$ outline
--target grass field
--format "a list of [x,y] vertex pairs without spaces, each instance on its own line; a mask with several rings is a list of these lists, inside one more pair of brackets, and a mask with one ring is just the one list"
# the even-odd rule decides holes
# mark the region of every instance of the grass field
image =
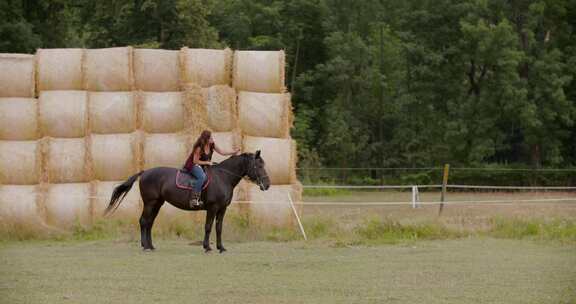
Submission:
[[528,241],[475,238],[468,239],[428,241],[368,247],[335,248],[320,242],[263,242],[233,243],[228,245],[229,253],[204,255],[198,246],[190,246],[186,240],[157,240],[157,251],[150,253],[141,252],[136,242],[106,240],[75,242],[8,242],[0,246],[0,303],[296,303],[576,303],[576,245],[557,245]]
[[[0,235],[0,303],[336,303],[576,303],[576,203],[563,203],[487,205],[467,204],[446,206],[442,216],[438,216],[438,205],[413,209],[409,206],[302,206],[302,219],[310,241],[303,242],[296,226],[277,228],[257,224],[236,204],[227,215],[223,234],[228,253],[205,255],[196,243],[202,236],[203,214],[183,213],[175,219],[160,218],[153,232],[158,251],[145,253],[140,250],[137,218],[125,221],[106,220],[96,222],[92,227],[78,227],[70,233],[38,234],[3,224]],[[305,196],[304,201],[337,202],[395,201],[409,199],[409,193],[397,192],[339,193]],[[455,193],[448,199],[463,200],[557,196],[565,197],[567,193],[516,194],[496,193]],[[432,200],[437,193],[424,193],[422,198]]]

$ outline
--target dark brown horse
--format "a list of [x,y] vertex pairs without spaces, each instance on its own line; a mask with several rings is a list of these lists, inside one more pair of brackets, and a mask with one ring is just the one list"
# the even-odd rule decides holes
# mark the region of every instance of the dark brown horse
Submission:
[[106,209],[105,214],[113,212],[119,205],[131,188],[134,182],[140,177],[140,192],[144,205],[142,214],[140,218],[141,238],[141,245],[144,250],[153,250],[151,231],[155,218],[165,201],[180,209],[193,211],[206,210],[205,234],[203,244],[204,251],[208,252],[212,250],[209,243],[209,239],[214,219],[216,218],[217,249],[222,253],[227,250],[223,247],[221,238],[223,221],[226,210],[232,201],[233,191],[243,177],[247,176],[250,180],[258,184],[262,191],[267,190],[271,184],[266,172],[264,160],[260,157],[260,150],[254,154],[248,153],[231,157],[219,164],[209,167],[209,173],[211,177],[211,182],[203,192],[202,197],[203,204],[196,208],[191,208],[189,202],[190,195],[188,190],[177,187],[175,181],[178,169],[163,167],[152,168],[138,173],[129,178],[125,182],[114,189],[109,205]]

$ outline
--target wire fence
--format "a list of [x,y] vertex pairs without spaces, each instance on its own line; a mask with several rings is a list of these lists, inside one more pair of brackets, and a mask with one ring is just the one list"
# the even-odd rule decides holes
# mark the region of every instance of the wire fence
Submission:
[[[446,188],[455,189],[470,189],[477,190],[475,189],[498,190],[525,190],[540,191],[563,190],[576,190],[576,187],[550,186],[501,186],[479,185],[446,185]],[[378,186],[374,185],[361,186],[355,185],[303,185],[303,189],[411,189],[412,187],[425,188],[442,188],[442,185],[382,185]]]
[[[352,183],[334,183],[334,178],[302,179],[305,198],[308,191],[329,190],[333,189],[351,191],[399,191],[405,193],[404,200],[399,200],[397,196],[384,194],[374,197],[376,201],[342,201],[342,196],[336,196],[334,201],[315,201],[306,199],[302,201],[290,202],[294,205],[315,206],[391,206],[410,205],[415,208],[426,205],[489,204],[550,203],[576,203],[576,183],[572,182],[576,174],[576,169],[545,169],[485,168],[450,168],[450,183],[444,185],[444,189],[449,192],[447,199],[443,201],[431,199],[430,195],[420,200],[420,191],[441,192],[443,184],[431,183],[432,177],[427,173],[434,172],[435,181],[442,181],[442,172],[444,168],[436,167],[412,168],[301,168],[297,170],[336,172],[341,175],[343,171],[357,172],[353,176],[363,176],[363,179],[356,180]],[[538,185],[482,184],[473,184],[457,183],[460,181],[458,173],[463,171],[472,172],[496,172],[542,174],[568,174],[571,179],[560,182],[551,182]],[[502,198],[496,196],[489,199],[475,197],[476,192],[557,192],[558,197],[549,197],[543,194],[532,195],[528,198],[522,196]],[[286,204],[286,200],[282,198],[276,201],[245,201],[239,200],[232,202],[236,204]],[[379,180],[370,180],[371,184],[365,181],[371,178],[364,173],[368,171],[394,172]],[[90,195],[86,196],[76,195],[78,198],[97,199],[110,199],[107,197]],[[460,196],[451,196],[450,192],[460,192]],[[468,191],[470,199],[465,198]],[[400,179],[394,178],[396,173]],[[414,174],[421,178],[413,178]],[[424,179],[425,183],[417,183]],[[73,198],[75,195],[66,195]],[[330,197],[331,192],[325,196]],[[320,191],[319,196],[324,195]],[[400,183],[391,184],[395,181]],[[417,172],[412,174],[406,172]],[[420,176],[424,174],[425,178]]]
[[[405,168],[299,168],[299,175],[304,182],[304,194],[335,195],[335,200],[341,199],[343,193],[349,192],[382,191],[390,191],[411,192],[410,197],[404,196],[405,200],[398,200],[398,195],[390,194],[372,195],[371,198],[383,201],[366,201],[346,202],[340,201],[304,202],[310,206],[387,206],[410,205],[414,208],[425,205],[440,205],[440,211],[444,205],[468,204],[485,205],[491,204],[508,205],[513,204],[576,203],[576,196],[572,192],[576,190],[576,169],[548,169],[498,168],[451,168],[447,165],[443,167]],[[420,199],[420,190],[440,193],[438,198],[428,193],[424,199]],[[515,194],[502,197],[501,193],[513,193]],[[554,198],[546,193],[556,192]],[[480,197],[479,193],[492,193]],[[338,190],[345,190],[338,196]]]
[[[336,185],[355,185],[359,186],[374,185],[422,185],[437,184],[442,181],[443,167],[420,167],[416,168],[404,167],[397,168],[385,167],[351,167],[337,168],[333,167],[321,168],[308,167],[308,168],[297,168],[298,177],[305,185],[319,185],[323,184]],[[450,169],[450,183],[456,185],[505,186],[548,186],[567,187],[576,186],[576,168],[543,168],[539,169],[490,167],[476,168],[468,167],[456,167]]]

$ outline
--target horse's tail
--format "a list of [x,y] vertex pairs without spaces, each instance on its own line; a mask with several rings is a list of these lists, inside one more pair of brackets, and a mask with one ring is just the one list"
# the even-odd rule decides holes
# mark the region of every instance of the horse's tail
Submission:
[[131,189],[134,183],[143,172],[143,170],[127,179],[126,181],[115,188],[112,194],[109,204],[104,212],[105,216],[110,214],[114,212],[118,207],[127,194]]

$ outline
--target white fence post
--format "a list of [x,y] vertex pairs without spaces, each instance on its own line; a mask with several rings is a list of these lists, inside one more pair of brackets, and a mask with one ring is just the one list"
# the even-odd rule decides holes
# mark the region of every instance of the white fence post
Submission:
[[293,202],[291,197],[290,192],[287,191],[287,195],[289,200],[290,205],[296,218],[301,232],[305,241],[307,241],[307,236],[299,216]]
[[418,187],[416,186],[412,186],[412,208],[417,208],[419,204],[420,200],[419,198],[419,194]]

